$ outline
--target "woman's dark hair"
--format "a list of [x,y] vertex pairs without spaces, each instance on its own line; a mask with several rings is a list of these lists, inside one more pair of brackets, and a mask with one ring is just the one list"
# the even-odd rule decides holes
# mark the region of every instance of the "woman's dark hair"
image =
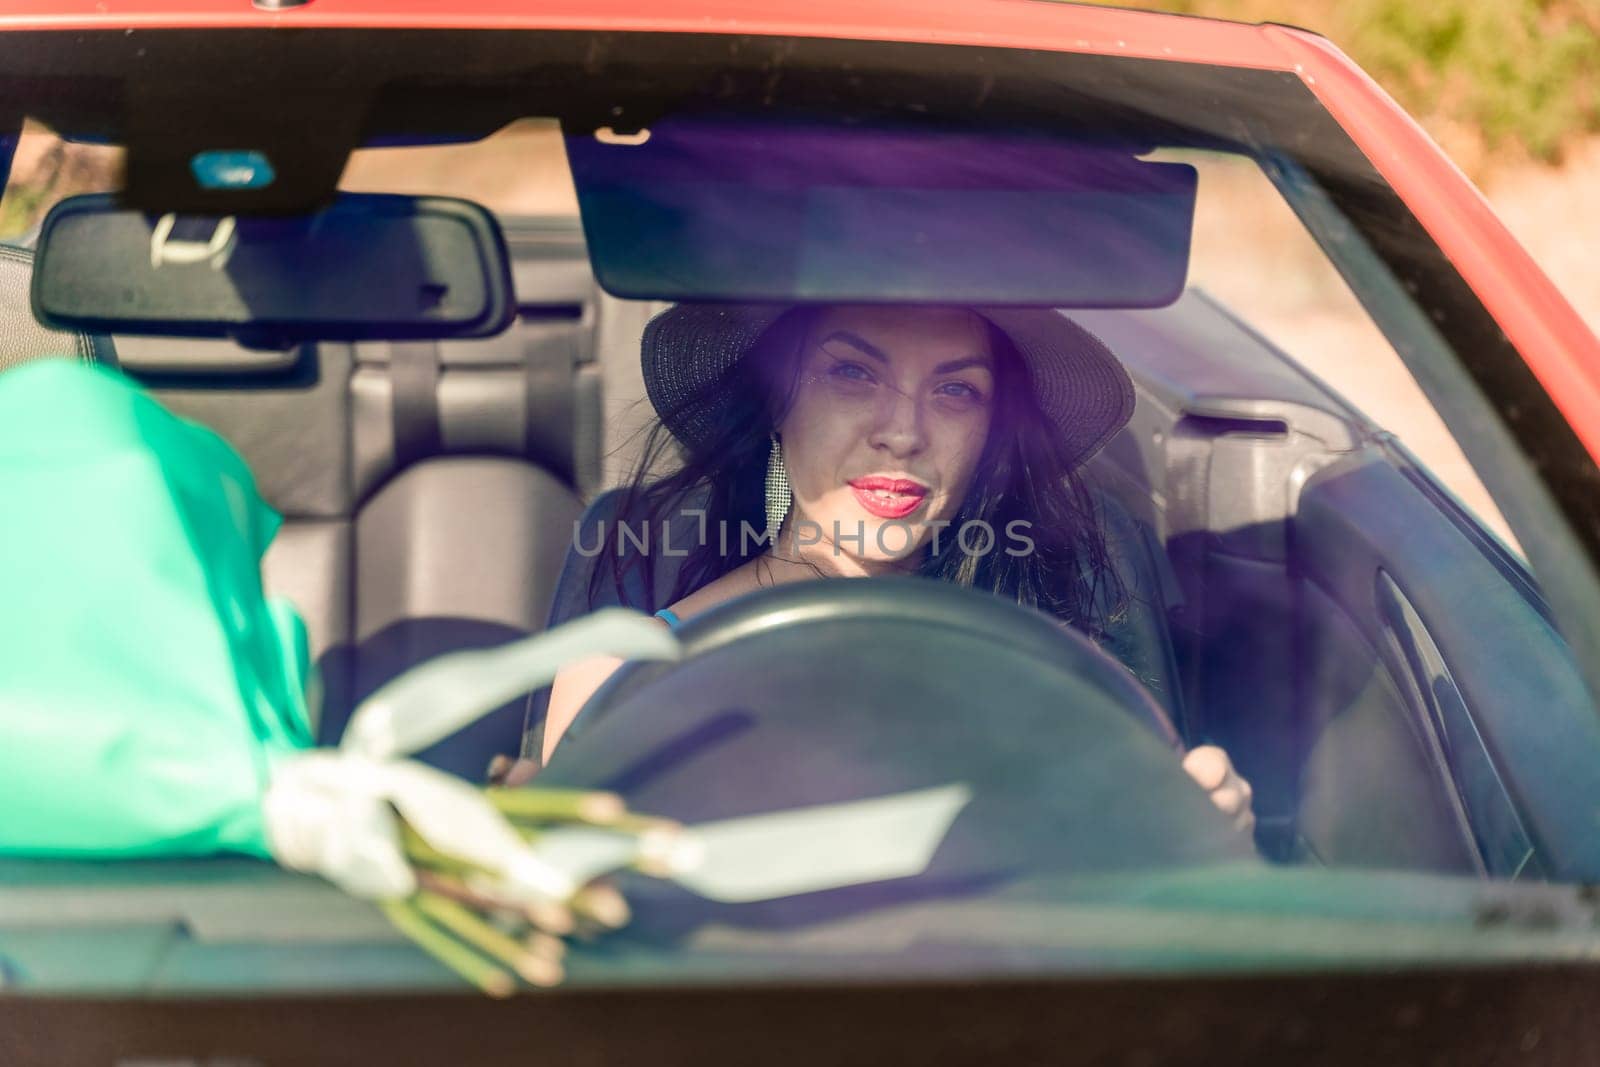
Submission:
[[[650,609],[675,602],[760,554],[765,548],[738,535],[744,523],[757,532],[765,530],[764,482],[772,432],[790,406],[799,382],[806,339],[819,308],[806,307],[785,312],[721,378],[668,414],[672,422],[692,421],[702,412],[719,411],[709,438],[691,450],[682,448],[661,420],[649,427],[638,468],[621,494],[601,559],[591,576],[591,598],[597,598],[604,582],[614,582],[622,603],[638,603],[625,592],[631,575],[637,575]],[[1057,616],[1096,639],[1124,608],[1125,591],[1112,563],[1092,494],[1064,452],[1061,436],[1034,400],[1022,358],[1002,331],[986,321],[995,362],[995,397],[989,433],[972,484],[950,530],[980,519],[999,537],[1015,520],[1026,520],[1033,550],[1015,556],[999,549],[968,554],[954,536],[943,538],[939,553],[925,547],[918,570],[922,575],[988,591]],[[715,535],[692,538],[671,590],[657,590],[651,559],[623,544],[624,530],[659,530],[691,507],[703,531],[736,531],[725,540]]]

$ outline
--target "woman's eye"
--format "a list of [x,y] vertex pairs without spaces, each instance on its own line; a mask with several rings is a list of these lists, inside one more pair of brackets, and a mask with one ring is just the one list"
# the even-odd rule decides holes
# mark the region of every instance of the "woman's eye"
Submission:
[[835,362],[828,372],[829,376],[838,380],[853,383],[873,383],[875,379],[870,371],[860,364],[846,361]]
[[981,403],[984,399],[984,395],[977,387],[965,382],[948,382],[942,384],[936,389],[936,393],[941,396],[969,403]]

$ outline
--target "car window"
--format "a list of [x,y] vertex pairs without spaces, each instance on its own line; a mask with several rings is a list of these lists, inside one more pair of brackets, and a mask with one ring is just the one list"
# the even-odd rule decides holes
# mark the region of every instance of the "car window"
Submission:
[[[437,655],[492,647],[620,605],[655,617],[688,651],[680,664],[574,660],[552,686],[511,701],[425,760],[481,784],[491,756],[513,757],[534,787],[607,789],[696,826],[808,810],[852,849],[911,880],[828,897],[818,882],[771,900],[640,895],[639,967],[668,981],[819,933],[811,965],[960,928],[954,962],[913,955],[912,970],[977,968],[1032,940],[1047,965],[1140,971],[1147,961],[1332,966],[1327,934],[1254,939],[1240,956],[1188,909],[1262,908],[1293,920],[1420,923],[1439,900],[1463,937],[1436,950],[1457,961],[1484,923],[1475,888],[1586,884],[1600,876],[1600,722],[1581,653],[1596,628],[1570,488],[1507,406],[1550,402],[1412,213],[1299,81],[1282,73],[1026,53],[1000,86],[900,55],[839,84],[835,43],[793,42],[797,74],[768,100],[750,88],[747,56],[559,70],[585,87],[565,107],[512,58],[503,82],[435,69],[424,94],[405,70],[374,95],[337,190],[466,198],[491,210],[503,231],[516,307],[505,330],[486,338],[322,339],[264,355],[233,339],[112,336],[123,371],[173,412],[213,429],[245,458],[283,527],[263,561],[264,585],[297,607],[326,692],[316,736],[331,745],[362,700]],[[952,144],[980,144],[1019,161],[1082,155],[1111,174],[1195,176],[1194,220],[1182,287],[1157,302],[1141,284],[1100,302],[908,300],[894,273],[947,279],[910,253],[840,265],[798,255],[792,299],[765,302],[692,289],[705,264],[770,278],[793,181],[737,171],[799,128],[860,161],[817,194],[807,219],[942,240],[951,218],[896,218],[886,187],[911,204]],[[118,134],[37,98],[0,204],[0,240],[30,246],[46,211],[70,195],[124,189]],[[738,132],[724,169],[687,153],[621,189],[595,178],[597,145],[640,143],[678,121]],[[662,227],[649,197],[677,181],[728,209],[774,204],[767,227]],[[972,805],[943,835],[881,830],[902,825],[847,806],[927,792]],[[1141,928],[1076,942],[1051,915],[1162,912],[1179,950]],[[604,289],[603,252],[687,288],[694,300]],[[1025,172],[981,202],[998,211],[1030,194],[1127,193]],[[6,858],[41,916],[72,871]],[[805,271],[862,277],[860,299],[808,300]],[[744,867],[816,874],[829,865],[755,850]],[[973,263],[1040,251],[1016,235],[967,250]],[[200,989],[230,966],[189,959],[170,972]],[[314,940],[280,896],[260,913]],[[925,102],[888,109],[872,74]],[[335,982],[320,956],[286,981]],[[370,982],[382,956],[354,954],[346,964]],[[1126,262],[1109,255],[1088,281],[1126,276]],[[1410,958],[1369,931],[1362,951]]]
[[1195,159],[1209,190],[1202,193],[1189,283],[1215,294],[1241,317],[1402,442],[1497,535],[1514,544],[1508,525],[1413,375],[1259,166],[1244,158],[1203,153],[1171,153],[1173,158]]

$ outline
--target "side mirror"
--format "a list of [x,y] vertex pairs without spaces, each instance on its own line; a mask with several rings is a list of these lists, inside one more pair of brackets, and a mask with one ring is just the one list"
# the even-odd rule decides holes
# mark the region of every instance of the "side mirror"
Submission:
[[249,346],[280,347],[302,341],[474,337],[496,334],[510,325],[515,308],[508,252],[498,223],[487,209],[463,199],[344,193],[330,207],[315,214],[282,218],[153,216],[120,207],[107,195],[63,199],[44,219],[31,288],[34,314],[45,325],[88,332],[234,338]]

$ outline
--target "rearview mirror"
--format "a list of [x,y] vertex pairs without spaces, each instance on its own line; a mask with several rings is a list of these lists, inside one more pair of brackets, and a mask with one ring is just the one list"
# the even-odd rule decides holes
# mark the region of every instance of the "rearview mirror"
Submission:
[[343,193],[330,207],[313,215],[278,218],[151,215],[119,207],[108,195],[64,199],[49,212],[40,234],[31,296],[35,317],[49,326],[90,332],[235,338],[246,345],[275,348],[300,341],[469,337],[492,335],[508,327],[514,311],[509,258],[498,223],[484,207],[460,199]]
[[1131,148],[1090,144],[1034,131],[966,130],[816,123],[776,118],[673,116],[634,134],[572,132],[566,142],[597,280],[612,294],[635,299],[1030,304],[1063,307],[1158,307],[1175,301],[1185,285],[1197,187],[1193,166],[1141,160]]

